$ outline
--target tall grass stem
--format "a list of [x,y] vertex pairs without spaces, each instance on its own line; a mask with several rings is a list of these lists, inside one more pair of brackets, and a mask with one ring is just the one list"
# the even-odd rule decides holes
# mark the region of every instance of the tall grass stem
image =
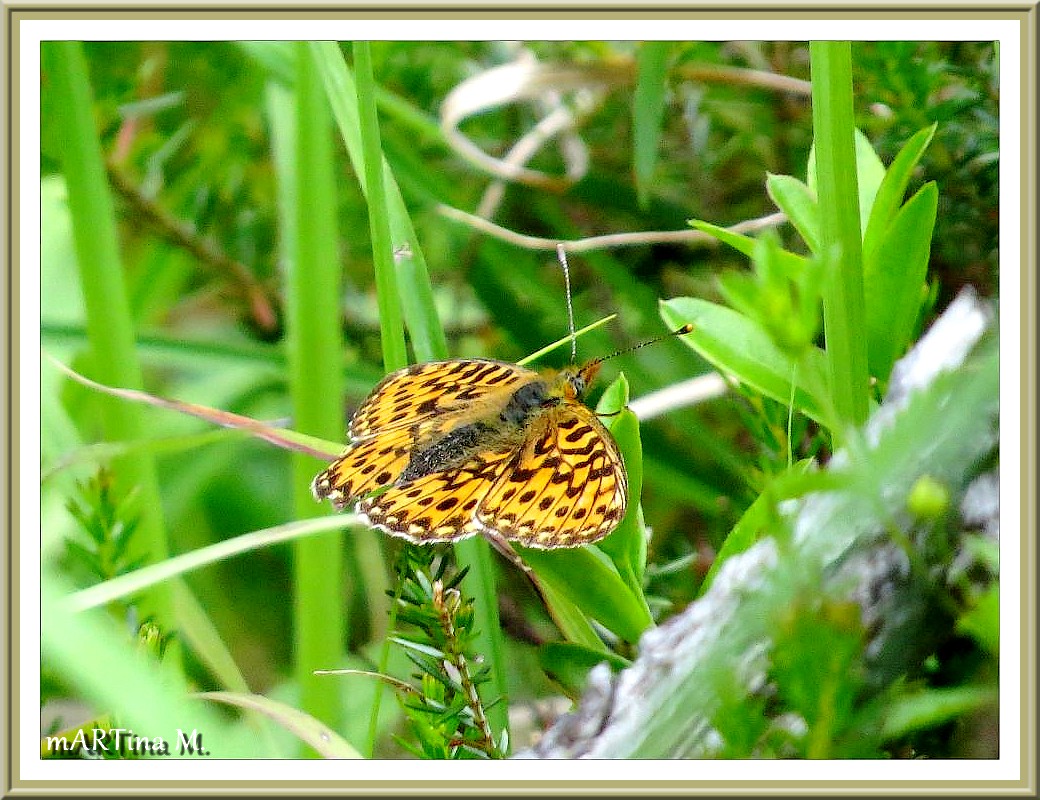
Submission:
[[824,283],[823,298],[825,333],[831,395],[841,430],[832,431],[836,444],[842,443],[844,428],[860,426],[866,419],[869,406],[869,381],[861,235],[855,149],[850,41],[820,41],[810,43],[812,86],[812,109],[820,216],[821,252],[835,254],[837,258]]

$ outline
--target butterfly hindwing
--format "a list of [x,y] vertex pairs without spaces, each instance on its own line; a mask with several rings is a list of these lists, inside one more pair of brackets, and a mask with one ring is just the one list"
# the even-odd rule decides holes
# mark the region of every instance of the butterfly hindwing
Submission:
[[336,507],[341,509],[351,504],[356,498],[364,496],[396,481],[409,462],[414,443],[415,433],[407,427],[400,427],[385,432],[377,437],[372,437],[353,443],[341,455],[316,477],[312,483],[312,491],[317,499],[330,499]]
[[388,532],[416,543],[427,543],[435,541],[452,541],[478,533],[482,527],[475,517],[475,509],[515,454],[507,451],[477,455],[459,467],[434,473],[397,485],[383,493],[360,500],[356,510],[368,523]]

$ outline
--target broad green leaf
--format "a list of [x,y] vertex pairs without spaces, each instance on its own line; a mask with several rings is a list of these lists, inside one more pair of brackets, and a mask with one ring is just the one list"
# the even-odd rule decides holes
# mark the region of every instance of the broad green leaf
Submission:
[[[865,234],[868,222],[875,199],[885,175],[885,169],[883,164],[867,138],[862,132],[855,129],[855,149],[857,164],[857,176],[861,229],[861,234]],[[815,148],[811,147],[807,167],[807,185],[815,196],[817,190],[815,158]]]
[[640,206],[646,206],[654,171],[657,161],[663,121],[668,64],[672,43],[664,41],[645,41],[640,44],[637,57],[637,76],[633,101],[634,166],[635,180]]
[[578,644],[567,642],[549,642],[538,648],[538,657],[540,665],[549,678],[560,684],[567,696],[578,700],[586,684],[589,671],[598,664],[606,661],[615,672],[625,668],[630,663],[620,656],[597,649],[591,649]]
[[[749,258],[753,257],[758,240],[700,220],[691,220],[690,224],[697,229],[712,235],[745,255]],[[780,264],[785,270],[793,272],[803,269],[806,261],[804,257],[779,248],[777,255]]]
[[806,184],[791,176],[770,174],[767,178],[766,187],[770,197],[780,210],[784,212],[801,237],[812,252],[817,252],[819,247],[819,212],[816,197]]
[[885,385],[895,360],[902,356],[910,342],[920,307],[927,295],[926,278],[932,234],[937,213],[938,191],[934,182],[929,182],[902,207],[889,227],[882,243],[864,263],[864,290],[867,314],[869,368],[872,375]]
[[793,395],[795,408],[815,420],[825,424],[825,403],[817,387],[825,386],[825,354],[817,348],[811,350],[801,364],[797,365],[775,346],[762,328],[741,314],[725,307],[696,298],[683,297],[661,302],[661,314],[667,325],[674,327],[693,322],[694,331],[681,339],[723,373],[733,376],[757,391],[784,404],[790,404],[792,397],[792,382],[796,385]]
[[593,650],[606,651],[605,645],[595,631],[588,619],[576,605],[565,596],[562,588],[558,589],[555,577],[539,573],[538,578],[540,592],[553,620],[561,632],[568,641]]
[[522,558],[537,574],[588,616],[597,621],[626,641],[636,643],[641,634],[654,623],[643,602],[632,593],[608,557],[592,545],[580,548],[547,550],[516,547]]
[[959,632],[969,635],[993,655],[999,655],[999,586],[995,584],[978,597],[973,607],[957,620],[956,627]]
[[627,381],[623,374],[604,392],[597,409],[598,414],[612,414],[604,420],[620,449],[628,478],[627,513],[616,529],[597,545],[611,558],[633,594],[645,602],[642,589],[642,581],[646,557],[646,532],[639,512],[642,484],[642,450],[638,421],[634,414],[626,408],[629,393]]
[[982,707],[996,702],[997,694],[993,689],[973,686],[929,689],[915,695],[897,698],[894,703],[885,709],[885,719],[882,732],[887,740],[896,739],[916,731],[934,727],[957,718]]
[[890,165],[878,190],[864,236],[864,257],[867,261],[876,249],[881,245],[888,227],[900,206],[913,171],[931,141],[938,123],[918,131],[904,146]]
[[750,258],[752,257],[756,240],[749,236],[738,233],[702,220],[693,219],[688,221],[691,226],[706,233],[712,235]]

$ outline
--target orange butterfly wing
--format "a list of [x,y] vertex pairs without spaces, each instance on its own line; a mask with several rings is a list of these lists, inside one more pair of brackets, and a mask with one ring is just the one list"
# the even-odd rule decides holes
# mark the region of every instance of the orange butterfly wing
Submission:
[[507,363],[480,358],[417,364],[387,376],[360,406],[349,426],[354,441],[340,457],[314,479],[312,488],[317,499],[328,498],[340,509],[357,500],[357,512],[368,524],[414,542],[452,541],[484,531],[493,531],[507,539],[538,548],[574,547],[601,540],[613,530],[624,516],[627,502],[627,475],[614,439],[590,409],[571,399],[543,409],[527,422],[521,439],[494,436],[461,465],[455,464],[411,480],[399,481],[414,456],[459,427],[485,418],[523,384],[539,378],[538,373]]
[[508,363],[484,359],[459,359],[413,365],[390,374],[378,384],[354,414],[349,427],[353,441],[339,457],[315,477],[311,487],[316,500],[328,499],[341,510],[359,498],[395,483],[409,463],[412,455],[448,431],[484,413],[484,403],[498,396],[504,402],[519,384],[537,377],[537,373]]
[[453,412],[496,394],[507,394],[519,384],[538,377],[534,371],[504,362],[486,359],[460,359],[415,364],[387,375],[374,389],[354,414],[349,429],[352,440],[374,435],[391,428],[410,425]]
[[394,482],[408,464],[414,441],[414,435],[408,427],[397,427],[379,435],[363,439],[351,445],[333,462],[315,477],[311,485],[312,492],[317,500],[329,499],[337,509],[345,508],[358,498],[371,493]]
[[521,451],[476,509],[477,520],[484,526],[497,531],[507,539],[535,548],[575,547],[600,540],[610,533],[623,518],[627,504],[627,476],[621,455],[613,438],[591,410],[577,402],[565,402],[547,410],[534,423]]
[[459,467],[430,474],[395,486],[385,492],[360,500],[357,512],[367,523],[396,536],[418,543],[454,541],[480,532],[483,527],[475,515],[475,509],[516,454],[514,449],[505,449],[478,455]]

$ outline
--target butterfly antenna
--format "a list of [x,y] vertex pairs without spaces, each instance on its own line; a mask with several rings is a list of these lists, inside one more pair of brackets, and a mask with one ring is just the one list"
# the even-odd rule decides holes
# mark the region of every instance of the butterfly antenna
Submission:
[[609,355],[594,359],[591,363],[598,364],[621,355],[627,354],[642,348],[659,342],[673,336],[680,336],[688,334],[694,330],[693,324],[688,323],[669,333],[658,336],[624,349],[619,350]]
[[557,243],[557,250],[558,258],[562,267],[565,279],[565,286],[567,306],[569,331],[571,340],[571,363],[573,364],[576,359],[576,337],[574,321],[569,269],[565,249],[563,243]]

